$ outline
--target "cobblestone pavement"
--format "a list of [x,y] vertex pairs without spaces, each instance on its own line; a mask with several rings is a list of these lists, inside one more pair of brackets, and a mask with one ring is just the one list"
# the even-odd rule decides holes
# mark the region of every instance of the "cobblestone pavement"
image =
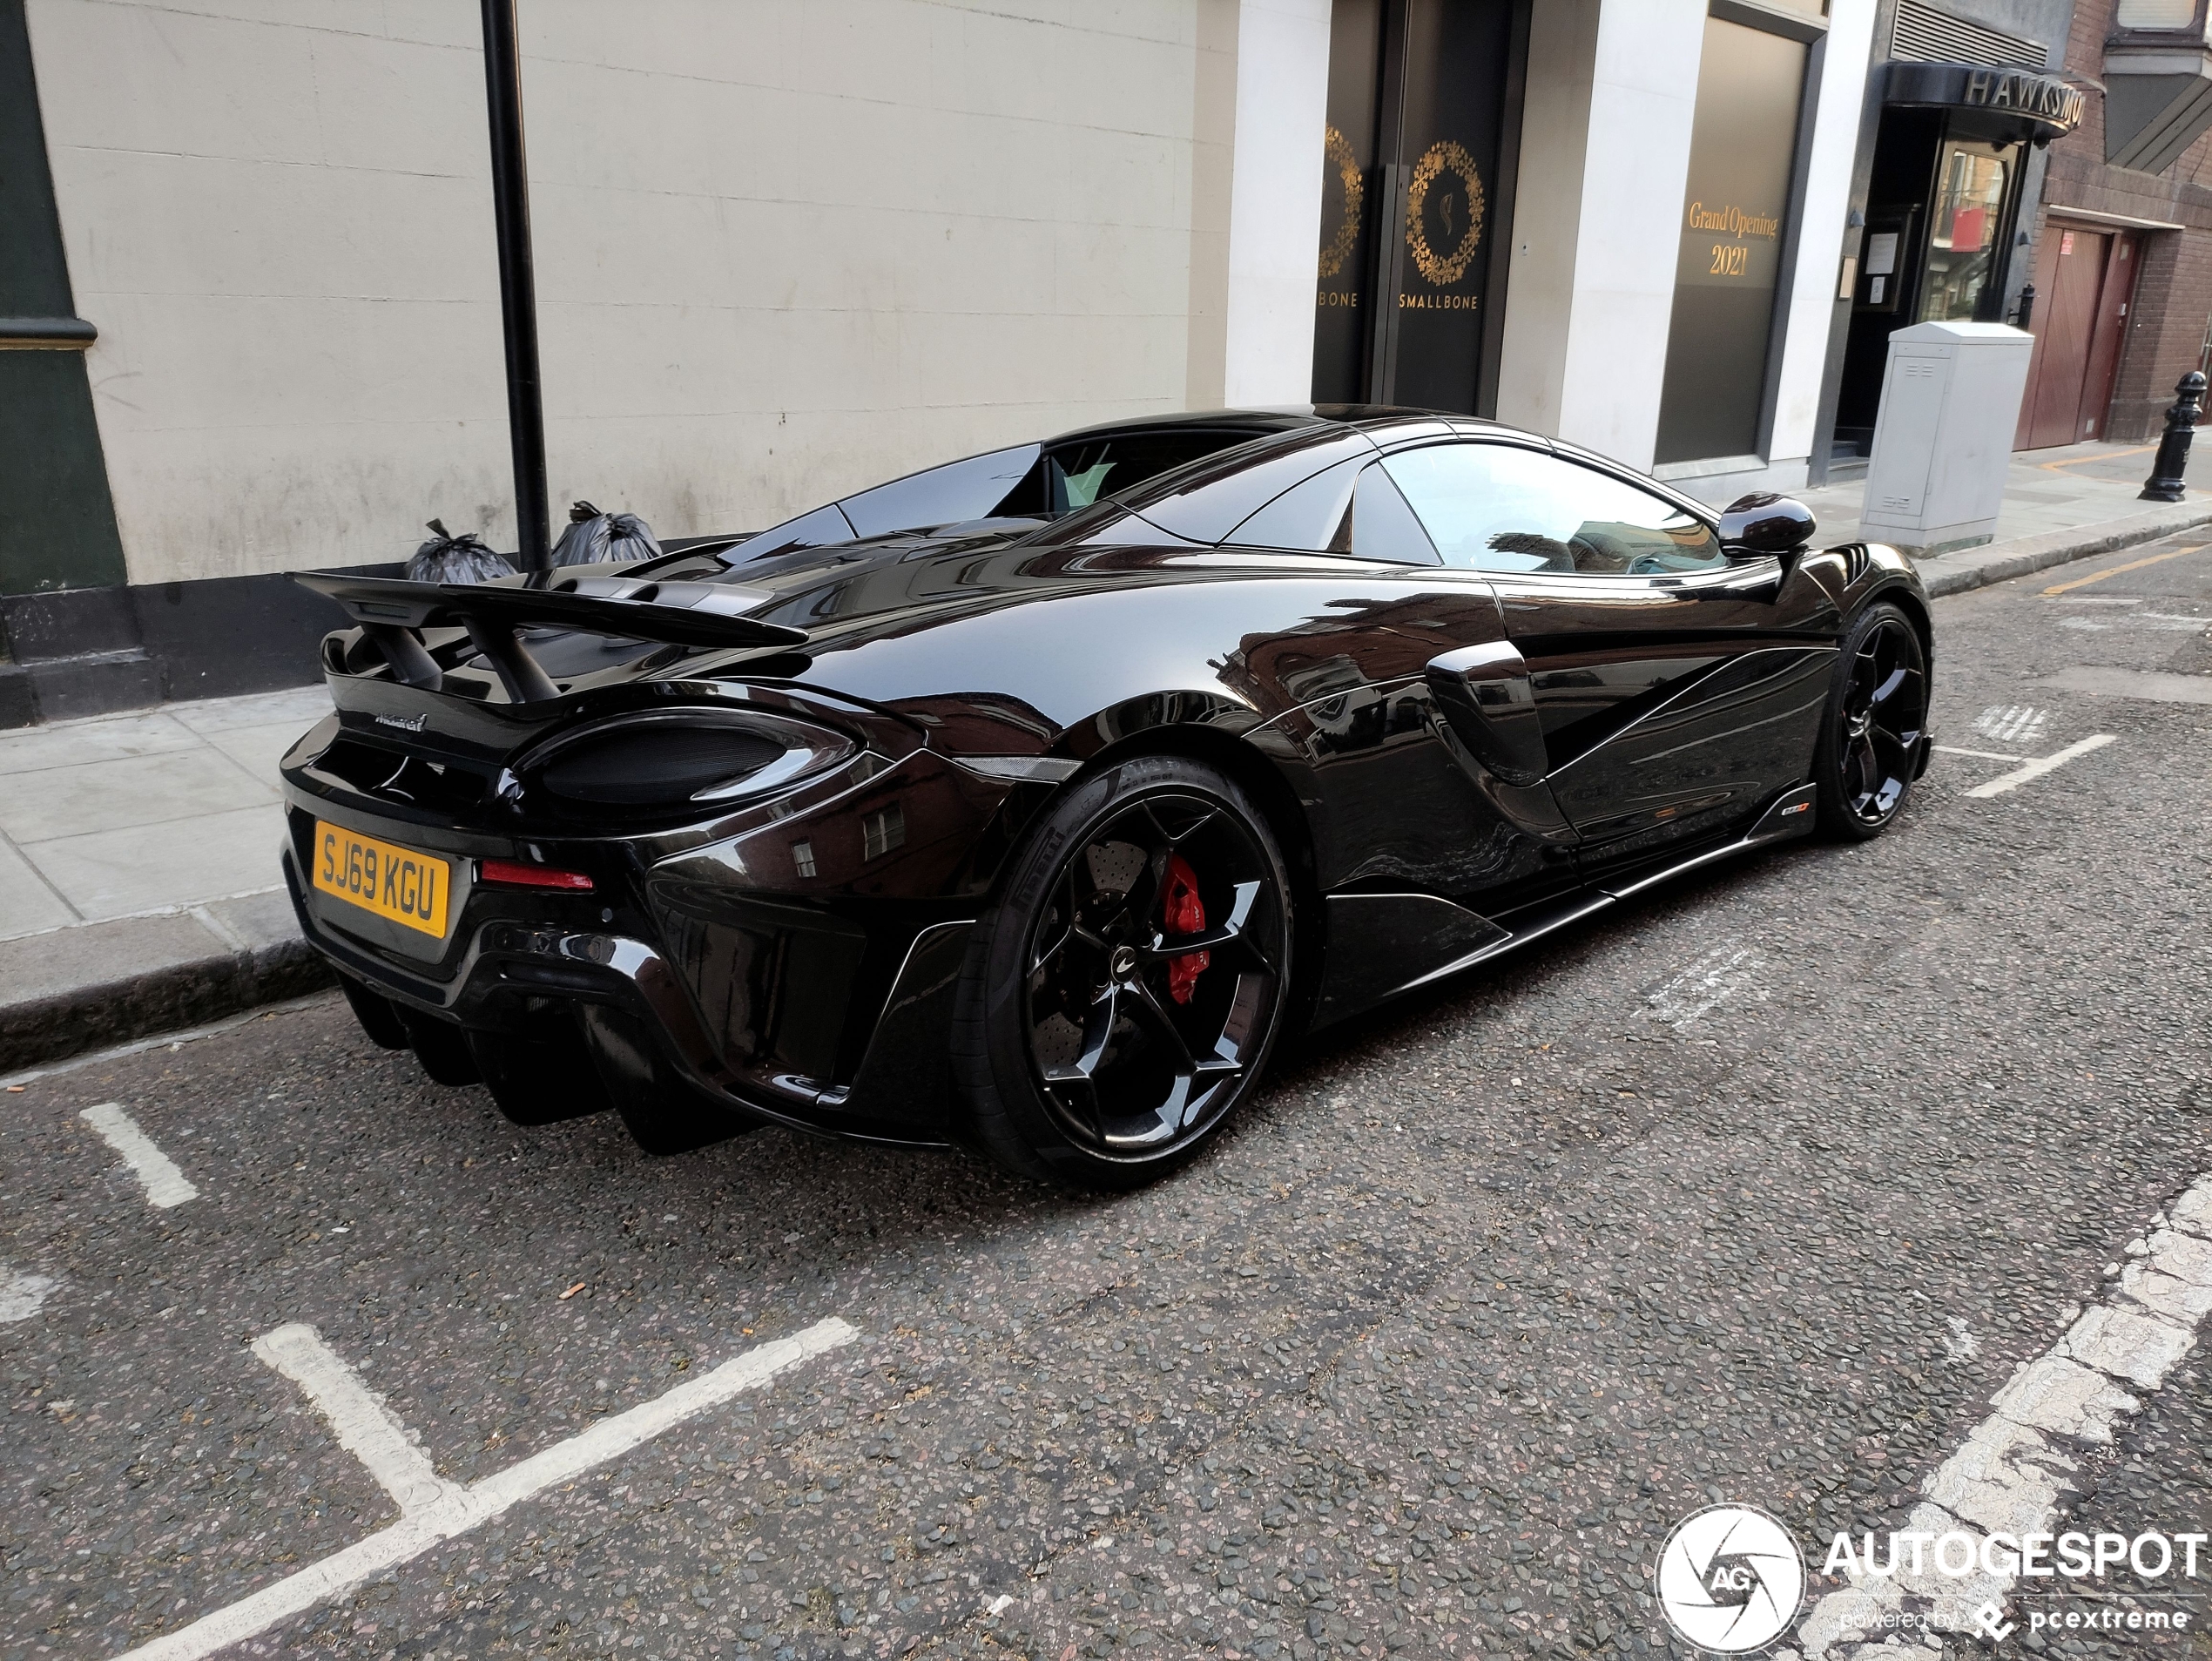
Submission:
[[[1196,1167],[1136,1197],[1076,1201],[1018,1185],[961,1156],[897,1154],[762,1132],[675,1161],[640,1156],[610,1118],[524,1131],[361,1039],[341,1004],[320,999],[189,1042],[44,1076],[0,1098],[0,1373],[9,1410],[0,1448],[0,1656],[119,1654],[408,1520],[374,1462],[427,1459],[432,1486],[480,1483],[773,1340],[839,1318],[858,1334],[424,1549],[248,1641],[239,1653],[395,1656],[1433,1656],[1668,1653],[1650,1569],[1674,1521],[1723,1497],[1766,1507],[1813,1555],[1836,1529],[1894,1529],[2018,1363],[2048,1347],[2148,1220],[2212,1165],[2212,888],[2206,882],[2212,761],[2212,556],[2182,540],[1939,603],[1938,711],[1944,753],[1899,826],[1871,846],[1797,846],[1704,875],[1314,1043]],[[2178,1530],[2208,1526],[2206,1368],[2200,1351],[2121,1429],[2071,1527]],[[253,1344],[297,1322],[385,1403],[341,1434]],[[2066,1654],[2208,1653],[2195,1635],[2037,1639]],[[2099,733],[2114,740],[1994,796],[1966,792]]]

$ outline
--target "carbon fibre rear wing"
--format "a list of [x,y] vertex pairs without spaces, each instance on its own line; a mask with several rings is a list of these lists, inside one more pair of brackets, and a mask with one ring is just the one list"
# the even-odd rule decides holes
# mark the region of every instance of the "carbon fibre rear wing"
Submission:
[[337,602],[381,652],[396,680],[433,692],[442,685],[442,672],[419,636],[425,628],[461,627],[498,673],[509,698],[519,703],[554,698],[560,693],[519,638],[522,629],[542,627],[710,648],[803,645],[809,638],[804,630],[744,616],[743,611],[771,598],[762,591],[721,584],[585,579],[597,592],[583,591],[581,583],[557,589],[493,584],[458,584],[294,572],[293,580]]

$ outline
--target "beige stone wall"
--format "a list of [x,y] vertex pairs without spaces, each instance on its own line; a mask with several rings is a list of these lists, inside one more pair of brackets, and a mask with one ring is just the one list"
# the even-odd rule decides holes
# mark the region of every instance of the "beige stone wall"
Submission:
[[[1217,401],[1232,343],[1227,233],[1240,9],[1230,0],[995,0],[988,6],[903,0],[523,0],[522,14],[553,496],[636,509],[667,535],[747,528],[908,468],[1094,419]],[[477,9],[445,0],[30,0],[30,37],[78,310],[101,330],[89,364],[132,580],[142,583],[402,557],[431,514],[512,546],[513,530]],[[1305,381],[1309,343],[1262,347]]]

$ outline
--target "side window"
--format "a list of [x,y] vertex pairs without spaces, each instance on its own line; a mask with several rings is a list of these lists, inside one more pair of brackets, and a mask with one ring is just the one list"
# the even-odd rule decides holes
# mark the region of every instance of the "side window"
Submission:
[[1576,463],[1510,444],[1465,443],[1427,447],[1392,455],[1382,463],[1410,503],[1447,564],[1498,571],[1543,571],[1600,575],[1649,575],[1716,568],[1728,563],[1715,535],[1703,521],[1654,494]]
[[1343,553],[1350,550],[1351,517],[1348,512],[1360,463],[1357,459],[1331,467],[1281,493],[1244,520],[1224,540],[1224,545],[1277,548],[1298,551]]
[[1434,565],[1442,564],[1417,518],[1379,463],[1354,457],[1283,492],[1238,525],[1224,540],[1224,545],[1260,546],[1338,554],[1393,564]]
[[1352,552],[1358,557],[1404,564],[1439,565],[1444,563],[1411,508],[1380,463],[1369,463],[1361,474],[1353,498]]

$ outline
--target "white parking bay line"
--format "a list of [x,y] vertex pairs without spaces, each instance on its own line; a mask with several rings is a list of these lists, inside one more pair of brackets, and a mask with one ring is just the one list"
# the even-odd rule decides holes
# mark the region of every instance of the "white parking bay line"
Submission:
[[1991,752],[1963,748],[1939,744],[1933,746],[1937,753],[1986,760],[2012,761],[2018,759],[2014,753]]
[[2013,790],[2060,766],[2073,760],[2116,741],[2113,734],[2095,734],[2045,757],[2027,763],[2012,772],[1964,793],[1966,796],[1978,799],[1992,798]]
[[787,1339],[762,1345],[698,1377],[468,1487],[448,1488],[443,1498],[357,1543],[176,1631],[127,1652],[118,1661],[194,1661],[246,1639],[320,1602],[343,1596],[366,1581],[497,1516],[512,1506],[610,1460],[816,1355],[853,1342],[859,1332],[846,1321],[832,1316]]
[[368,1389],[354,1370],[328,1348],[313,1326],[292,1322],[254,1340],[252,1352],[277,1372],[299,1385],[331,1426],[341,1446],[354,1454],[407,1514],[426,1509],[446,1496],[448,1486],[437,1476],[428,1459],[381,1395]]
[[195,1198],[199,1191],[144,1133],[125,1109],[112,1102],[84,1109],[80,1117],[90,1124],[128,1162],[145,1190],[149,1202],[158,1208],[171,1208]]
[[52,1278],[15,1270],[0,1263],[0,1323],[11,1322],[28,1319],[37,1312],[57,1283]]
[[[2200,1178],[2127,1249],[2128,1268],[2104,1299],[2079,1313],[2059,1340],[2019,1367],[1990,1400],[1992,1411],[1919,1486],[1923,1495],[1905,1525],[1928,1542],[1958,1533],[1976,1550],[1966,1574],[1942,1574],[1913,1547],[1910,1568],[1900,1567],[1895,1541],[1915,1538],[1910,1531],[1892,1535],[1888,1570],[1852,1560],[1844,1570],[1849,1584],[1814,1599],[1797,1635],[1804,1661],[1888,1661],[1927,1651],[1886,1639],[1909,1628],[1899,1618],[1919,1606],[1932,1632],[2000,1637],[2013,1629],[2002,1617],[2018,1589],[2020,1536],[2052,1531],[2059,1513],[2080,1490],[2081,1448],[2113,1446],[2116,1421],[2141,1409],[2141,1394],[2156,1390],[2196,1343],[2197,1328],[2212,1309],[2212,1174]],[[1992,1547],[2012,1565],[2000,1568]]]

